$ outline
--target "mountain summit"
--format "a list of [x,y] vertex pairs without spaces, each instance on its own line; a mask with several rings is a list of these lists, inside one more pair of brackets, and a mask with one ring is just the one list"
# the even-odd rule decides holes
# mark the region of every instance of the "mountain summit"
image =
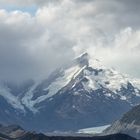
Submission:
[[0,110],[0,122],[8,123],[17,123],[24,128],[33,130],[35,129],[41,131],[76,131],[76,130],[88,127],[99,126],[109,124],[113,121],[119,118],[125,112],[140,102],[140,90],[139,88],[140,82],[129,78],[119,73],[113,69],[108,69],[104,67],[100,64],[98,60],[92,60],[86,52],[80,56],[76,58],[70,63],[60,68],[59,68],[42,81],[40,82],[35,82],[31,81],[24,85],[23,85],[21,89],[16,90],[15,86],[4,85],[0,85],[0,104],[4,110]]
[[88,67],[89,63],[89,57],[88,53],[84,53],[79,56],[80,57],[75,58],[75,61],[80,64],[83,65],[87,65]]

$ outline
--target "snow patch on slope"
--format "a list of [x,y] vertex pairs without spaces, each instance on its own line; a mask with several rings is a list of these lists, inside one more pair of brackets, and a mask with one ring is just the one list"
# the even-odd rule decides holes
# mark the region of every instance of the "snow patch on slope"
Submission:
[[83,86],[86,91],[90,92],[90,90],[97,90],[99,86],[97,84],[95,80],[94,80],[89,76],[85,76],[88,81],[86,82],[82,82]]
[[107,125],[103,126],[95,127],[89,128],[81,129],[77,132],[79,133],[88,134],[98,134],[103,132],[106,128],[110,127],[110,125]]
[[0,89],[0,95],[4,98],[5,98],[7,102],[11,105],[13,106],[11,107],[15,107],[13,108],[18,109],[22,111],[23,112],[25,112],[24,106],[22,105],[18,98],[19,97],[17,97],[10,93],[10,89],[8,89],[8,88],[4,86],[4,88],[1,84]]
[[[118,92],[121,88],[122,87],[127,88],[128,82],[130,82],[135,88],[136,81],[138,86],[139,83],[140,85],[140,80],[139,82],[134,80],[134,81],[130,79],[125,75],[123,75],[112,69],[103,69],[99,72],[98,73],[96,76],[95,73],[90,71],[86,69],[84,71],[84,75],[87,80],[88,78],[88,82],[86,83],[84,83],[85,89],[90,89],[95,90],[101,88],[103,86],[105,88],[106,88],[115,93],[118,94]],[[139,91],[140,90],[134,89],[137,90],[137,94],[140,95]],[[97,70],[99,70],[98,68]]]
[[23,100],[21,100],[24,105],[31,111],[34,113],[38,112],[38,111],[34,106],[34,101],[33,103],[32,99],[34,95],[33,92],[36,87],[39,83],[37,83],[33,85],[30,89],[25,95],[22,99]]
[[80,71],[82,69],[77,65],[75,66],[74,66],[65,70],[64,73],[64,75],[63,76],[58,78],[46,88],[43,90],[48,90],[48,93],[45,95],[43,95],[39,97],[35,100],[31,100],[33,96],[33,91],[34,87],[28,92],[22,101],[23,101],[26,106],[35,113],[37,112],[37,111],[34,106],[39,103],[51,97],[57,93],[58,93],[59,89],[60,90],[68,84],[76,74],[76,73]]

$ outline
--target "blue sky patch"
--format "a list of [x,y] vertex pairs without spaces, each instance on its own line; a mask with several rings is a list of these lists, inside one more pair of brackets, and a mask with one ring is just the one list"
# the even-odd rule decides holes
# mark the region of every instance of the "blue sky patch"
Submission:
[[2,6],[0,6],[0,9],[4,9],[8,11],[9,12],[17,10],[24,12],[27,12],[31,14],[32,15],[34,15],[36,12],[38,8],[36,8],[38,7],[34,5],[32,6],[22,6],[8,5],[4,6],[6,5]]

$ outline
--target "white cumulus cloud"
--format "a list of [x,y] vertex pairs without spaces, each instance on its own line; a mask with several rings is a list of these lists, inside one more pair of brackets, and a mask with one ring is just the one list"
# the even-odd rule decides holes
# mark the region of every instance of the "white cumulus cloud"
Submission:
[[[101,59],[105,65],[116,68],[125,73],[127,73],[135,77],[140,77],[139,71],[140,67],[139,57],[140,51],[140,28],[139,23],[140,21],[138,13],[140,10],[139,6],[140,2],[137,0],[132,1],[128,0],[105,0],[107,1],[99,0],[40,0],[42,1],[34,0],[27,0],[23,1],[15,0],[1,0],[0,3],[0,65],[0,79],[22,79],[46,77],[51,70],[73,58],[86,50],[92,56]],[[36,5],[37,9],[35,13],[33,14],[28,11],[22,11],[22,8],[28,6],[28,7]],[[17,10],[9,11],[8,8],[10,4],[13,6],[18,7]]]

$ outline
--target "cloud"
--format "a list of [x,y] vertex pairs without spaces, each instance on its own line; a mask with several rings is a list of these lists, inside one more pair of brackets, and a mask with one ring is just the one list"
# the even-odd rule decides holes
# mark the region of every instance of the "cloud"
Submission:
[[[89,52],[95,59],[96,57],[98,58],[106,64],[106,66],[113,67],[119,70],[124,73],[128,74],[133,77],[139,77],[140,65],[140,63],[137,61],[140,60],[140,30],[136,30],[136,31],[129,27],[120,31],[110,43],[109,43],[107,48],[103,45],[99,48],[101,49],[95,48],[89,48]],[[95,52],[93,53],[90,52]]]
[[61,0],[26,0],[22,1],[16,0],[1,0],[0,3],[2,5],[9,5],[13,4],[11,5],[21,6],[25,6],[34,5],[41,6],[45,4],[53,3],[57,3],[63,1]]
[[[0,22],[1,20],[0,27],[0,67],[1,79],[18,79],[18,78],[22,80],[24,78],[37,78],[41,76],[47,75],[50,71],[58,66],[58,64],[62,64],[70,59],[66,57],[72,57],[72,52],[67,48],[70,47],[71,49],[72,42],[67,39],[61,32],[57,32],[54,30],[48,28],[52,28],[52,25],[50,25],[54,22],[49,17],[42,18],[43,17],[44,17],[44,8],[39,10],[38,11],[34,17],[27,13],[19,12],[21,11],[8,12],[4,10],[0,10]],[[46,23],[46,18],[47,18],[47,26]],[[45,10],[45,12],[49,12],[47,11]],[[47,28],[49,29],[44,29]]]
[[[139,0],[134,0],[133,2],[130,0],[107,0],[105,1],[99,0],[27,0],[21,1],[17,0],[1,0],[0,3],[1,10],[0,11],[0,73],[0,79],[21,79],[46,77],[50,71],[60,65],[67,62],[75,56],[78,55],[84,51],[88,51],[93,56],[102,60],[105,65],[117,67],[119,70],[139,78],[140,63],[137,60],[139,59],[140,27],[138,23],[140,22],[138,13],[140,12],[139,4]],[[33,14],[26,11],[23,12],[20,8],[33,5],[37,5],[37,11]],[[11,1],[13,6],[19,6],[18,10],[8,12],[4,7],[11,4]],[[135,66],[136,70],[132,70]]]

